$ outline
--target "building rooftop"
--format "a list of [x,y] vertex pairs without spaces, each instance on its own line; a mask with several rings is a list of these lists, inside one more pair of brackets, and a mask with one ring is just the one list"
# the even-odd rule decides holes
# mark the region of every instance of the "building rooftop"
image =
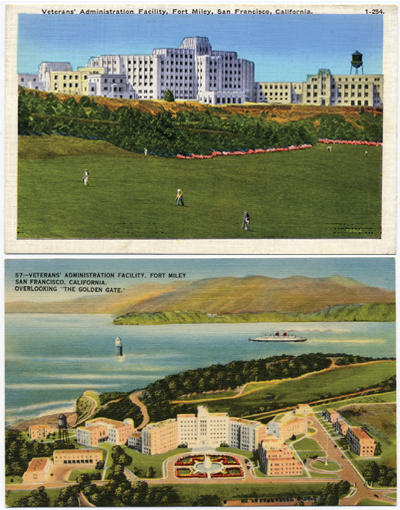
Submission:
[[35,425],[29,426],[29,429],[34,430],[39,430],[45,428],[53,428],[49,425],[47,424],[44,424],[40,425]]
[[29,464],[29,465],[26,472],[31,472],[42,471],[46,466],[48,462],[51,462],[49,458],[33,458]]
[[90,453],[97,453],[97,452],[101,453],[101,451],[96,449],[68,449],[64,450],[54,450],[53,455],[53,456],[56,454],[70,454],[83,453],[81,454]]
[[363,428],[359,427],[352,427],[351,429],[354,434],[360,439],[366,439],[374,441],[373,440],[373,439]]

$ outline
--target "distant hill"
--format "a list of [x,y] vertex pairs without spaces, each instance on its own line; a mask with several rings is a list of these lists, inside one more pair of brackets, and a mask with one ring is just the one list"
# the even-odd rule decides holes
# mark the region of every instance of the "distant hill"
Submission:
[[350,278],[335,276],[324,278],[316,278],[296,276],[281,279],[258,276],[251,276],[243,278],[227,277],[213,278],[182,282],[171,282],[166,284],[146,283],[129,286],[122,294],[87,297],[74,300],[45,303],[36,303],[25,301],[6,303],[6,313],[53,313],[102,314],[121,315],[134,312],[142,313],[188,311],[196,311],[213,314],[263,313],[271,312],[290,313],[316,313],[322,310],[339,305],[372,304],[386,304],[395,302],[395,291],[371,287]]

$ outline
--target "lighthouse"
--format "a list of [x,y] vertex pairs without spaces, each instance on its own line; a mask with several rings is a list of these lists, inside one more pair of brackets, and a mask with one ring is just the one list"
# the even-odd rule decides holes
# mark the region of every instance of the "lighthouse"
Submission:
[[115,351],[117,356],[123,356],[123,349],[121,340],[118,336],[115,341]]

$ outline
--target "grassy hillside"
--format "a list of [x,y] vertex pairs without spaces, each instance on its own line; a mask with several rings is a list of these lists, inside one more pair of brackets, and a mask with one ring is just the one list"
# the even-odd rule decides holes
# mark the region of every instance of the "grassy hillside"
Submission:
[[[363,388],[378,387],[384,381],[396,374],[396,361],[383,361],[370,364],[352,365],[312,374],[299,380],[291,379],[274,383],[268,383],[260,390],[243,396],[239,398],[214,401],[207,402],[209,411],[227,412],[231,416],[246,416],[268,411],[269,402],[275,404],[279,403],[283,407],[315,401],[329,396],[333,397],[359,391]],[[268,399],[264,399],[265,395],[268,395]]]
[[357,305],[339,306],[326,309],[314,314],[288,314],[276,312],[275,313],[231,314],[215,316],[211,317],[202,312],[194,311],[170,312],[138,313],[132,313],[121,316],[114,319],[114,325],[153,325],[176,324],[203,323],[237,323],[260,322],[311,322],[330,321],[334,322],[353,321],[367,321],[380,322],[395,321],[395,304],[375,304],[371,305]]
[[[139,155],[119,149],[106,143],[53,135],[19,137],[18,200],[18,238],[116,238],[123,239],[288,238],[380,238],[381,147],[370,147],[367,159],[362,146],[335,146],[330,154],[320,143],[310,150],[235,157],[221,157],[209,160],[182,160]],[[250,232],[240,229],[244,209],[250,212]],[[175,206],[176,188],[182,188],[186,207]],[[81,179],[85,167],[90,171],[89,186],[84,188]]]

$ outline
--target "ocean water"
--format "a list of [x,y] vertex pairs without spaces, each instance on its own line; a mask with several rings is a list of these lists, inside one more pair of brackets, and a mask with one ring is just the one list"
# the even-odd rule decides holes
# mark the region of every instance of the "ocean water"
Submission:
[[[313,352],[358,354],[373,357],[395,357],[395,323],[362,323],[354,322],[332,323],[287,323],[211,324],[152,326],[114,326],[110,315],[10,314],[6,314],[5,381],[6,421],[10,423],[19,420],[62,411],[73,410],[76,398],[86,390],[101,392],[140,389],[163,376],[216,363],[224,364],[237,359],[247,360],[281,354],[294,355]],[[308,342],[287,344],[248,342],[248,337],[273,332],[277,330],[297,333],[307,337]],[[121,359],[115,356],[115,339],[118,335],[122,340],[124,355]]]

